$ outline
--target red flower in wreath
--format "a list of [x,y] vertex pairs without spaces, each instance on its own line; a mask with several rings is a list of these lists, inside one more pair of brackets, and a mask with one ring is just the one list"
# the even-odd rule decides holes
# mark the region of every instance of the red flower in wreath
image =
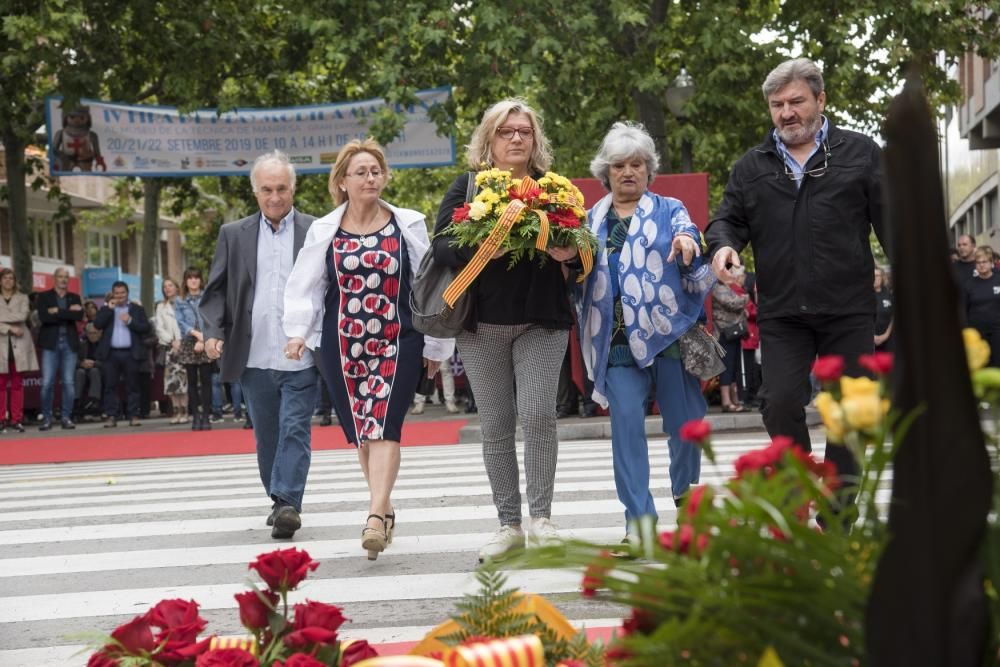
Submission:
[[560,227],[574,229],[580,227],[580,219],[571,211],[567,209],[559,209],[547,213],[550,223]]
[[467,202],[461,206],[455,209],[453,213],[452,218],[453,223],[460,223],[468,219],[469,217],[470,204]]

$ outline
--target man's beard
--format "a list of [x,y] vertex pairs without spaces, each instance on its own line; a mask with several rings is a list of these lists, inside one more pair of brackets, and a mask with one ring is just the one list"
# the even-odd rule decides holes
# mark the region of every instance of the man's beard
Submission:
[[803,119],[801,124],[796,128],[778,128],[778,134],[782,141],[787,145],[795,146],[804,144],[813,140],[822,126],[822,117],[819,113],[809,119]]

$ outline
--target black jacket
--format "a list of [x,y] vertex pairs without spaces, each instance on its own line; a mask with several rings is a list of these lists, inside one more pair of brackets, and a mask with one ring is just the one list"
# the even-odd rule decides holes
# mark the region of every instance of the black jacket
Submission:
[[875,306],[872,279],[874,264],[869,242],[871,228],[888,251],[882,223],[881,150],[875,142],[862,134],[837,128],[830,123],[827,142],[808,160],[806,171],[826,168],[823,174],[806,175],[800,189],[787,175],[771,131],[762,144],[747,152],[733,167],[721,204],[705,233],[709,256],[725,245],[740,251],[750,242],[753,249],[759,299],[759,319],[805,314],[835,315],[874,314]]
[[[147,348],[144,341],[145,335],[151,328],[143,306],[130,302],[128,306],[128,312],[131,318],[127,326],[131,334],[131,355],[137,362],[141,362],[148,354]],[[94,322],[96,328],[102,330],[102,337],[98,343],[95,355],[98,360],[105,361],[109,358],[111,351],[111,343],[114,326],[115,310],[105,305],[97,313]]]
[[[58,308],[58,298],[56,292],[52,289],[39,293],[36,298],[35,306],[41,325],[38,336],[38,346],[44,349],[55,350],[58,344],[60,328],[65,327],[67,343],[70,349],[77,352],[79,344],[79,337],[76,327],[76,322],[82,320],[84,314],[82,307],[81,297],[77,294],[67,291],[66,296],[66,309],[61,309],[56,313],[48,313],[49,308]],[[79,310],[68,310],[73,305],[81,306]]]

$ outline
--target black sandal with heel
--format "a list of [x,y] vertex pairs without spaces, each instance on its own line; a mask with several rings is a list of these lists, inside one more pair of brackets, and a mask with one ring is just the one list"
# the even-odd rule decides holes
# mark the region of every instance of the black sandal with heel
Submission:
[[[386,518],[381,515],[375,514],[370,514],[366,520],[366,524],[362,531],[362,548],[367,551],[368,560],[376,560],[380,552],[384,551],[387,543],[386,522]],[[368,526],[367,523],[371,518],[375,518],[382,522],[382,530]]]
[[392,543],[394,530],[396,523],[396,517],[393,509],[393,512],[385,514],[386,541],[388,545]]

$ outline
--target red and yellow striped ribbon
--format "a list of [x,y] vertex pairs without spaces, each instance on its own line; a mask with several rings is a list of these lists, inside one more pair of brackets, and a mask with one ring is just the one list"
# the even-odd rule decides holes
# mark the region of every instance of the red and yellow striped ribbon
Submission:
[[212,636],[208,645],[210,650],[219,649],[242,649],[250,653],[255,656],[257,655],[257,646],[253,637],[239,636]]
[[496,252],[526,208],[525,202],[518,200],[513,200],[506,206],[497,223],[486,239],[480,246],[473,258],[448,286],[443,294],[443,299],[449,307],[454,307],[455,303],[484,268],[486,264]]
[[448,667],[544,667],[545,662],[542,644],[538,637],[531,635],[524,635],[516,637],[455,647],[444,655],[444,664]]

